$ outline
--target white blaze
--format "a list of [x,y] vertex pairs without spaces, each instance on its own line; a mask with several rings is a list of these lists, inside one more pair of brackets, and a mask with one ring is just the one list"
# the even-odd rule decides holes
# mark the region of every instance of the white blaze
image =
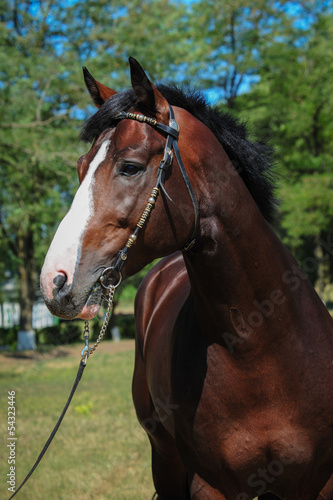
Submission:
[[54,237],[47,254],[41,274],[41,281],[44,292],[52,299],[52,291],[54,287],[53,280],[60,272],[64,272],[67,276],[67,284],[70,285],[73,281],[79,251],[86,226],[94,211],[93,193],[94,177],[96,171],[98,167],[105,159],[110,141],[106,140],[102,144],[90,165],[87,173],[75,196],[69,211],[60,224]]

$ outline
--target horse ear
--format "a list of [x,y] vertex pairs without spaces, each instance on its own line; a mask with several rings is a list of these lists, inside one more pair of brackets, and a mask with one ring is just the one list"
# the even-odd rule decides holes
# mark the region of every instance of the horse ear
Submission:
[[168,124],[169,118],[169,105],[167,101],[152,83],[151,83],[143,69],[136,59],[130,57],[129,62],[130,66],[132,87],[135,93],[141,102],[153,116],[159,115],[159,120]]
[[111,97],[117,93],[117,92],[100,83],[96,80],[94,78],[87,69],[86,67],[83,67],[83,71],[85,83],[88,90],[92,98],[94,103],[97,107],[101,107],[104,102]]

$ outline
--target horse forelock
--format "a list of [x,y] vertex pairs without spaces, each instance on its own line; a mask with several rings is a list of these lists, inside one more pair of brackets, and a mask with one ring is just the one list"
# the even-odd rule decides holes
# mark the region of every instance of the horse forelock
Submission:
[[80,140],[87,142],[91,142],[96,139],[99,135],[107,129],[113,127],[117,124],[116,117],[121,111],[127,111],[139,102],[137,97],[132,89],[129,89],[118,93],[106,101],[97,112],[88,119],[83,128],[80,134]]

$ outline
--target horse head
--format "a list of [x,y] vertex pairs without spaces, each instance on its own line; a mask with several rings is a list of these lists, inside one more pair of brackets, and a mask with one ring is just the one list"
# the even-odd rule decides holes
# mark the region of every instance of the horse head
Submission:
[[[85,82],[94,103],[100,109],[87,122],[81,134],[82,139],[92,143],[90,151],[79,159],[77,167],[80,184],[69,211],[60,224],[46,256],[41,275],[41,288],[44,300],[52,313],[66,319],[76,318],[89,319],[95,316],[99,309],[104,289],[99,280],[102,274],[115,263],[121,249],[126,248],[126,255],[122,253],[122,274],[125,278],[137,272],[154,259],[169,254],[185,245],[193,231],[194,223],[193,197],[189,191],[190,181],[184,182],[184,173],[175,168],[172,152],[166,147],[170,133],[178,137],[176,122],[170,123],[170,106],[159,90],[152,84],[137,61],[130,57],[132,89],[118,93],[96,81],[84,67]],[[144,212],[146,222],[139,232],[138,225]],[[177,117],[181,120],[185,110],[175,109]],[[152,189],[155,185],[157,190],[153,200]],[[162,167],[167,157],[168,169]],[[120,279],[114,274],[110,279]],[[178,140],[182,141],[182,131]]]

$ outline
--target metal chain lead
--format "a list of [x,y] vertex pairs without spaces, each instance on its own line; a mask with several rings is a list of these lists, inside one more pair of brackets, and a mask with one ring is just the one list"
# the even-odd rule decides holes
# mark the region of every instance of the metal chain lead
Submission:
[[89,347],[89,338],[90,334],[89,327],[89,322],[85,320],[85,325],[83,335],[85,342],[85,346],[81,353],[82,360],[84,360],[85,365],[89,356],[93,354],[105,334],[112,312],[113,302],[116,286],[110,284],[107,288],[107,293],[106,297],[108,298],[108,303],[107,308],[102,326],[98,337],[93,347]]

